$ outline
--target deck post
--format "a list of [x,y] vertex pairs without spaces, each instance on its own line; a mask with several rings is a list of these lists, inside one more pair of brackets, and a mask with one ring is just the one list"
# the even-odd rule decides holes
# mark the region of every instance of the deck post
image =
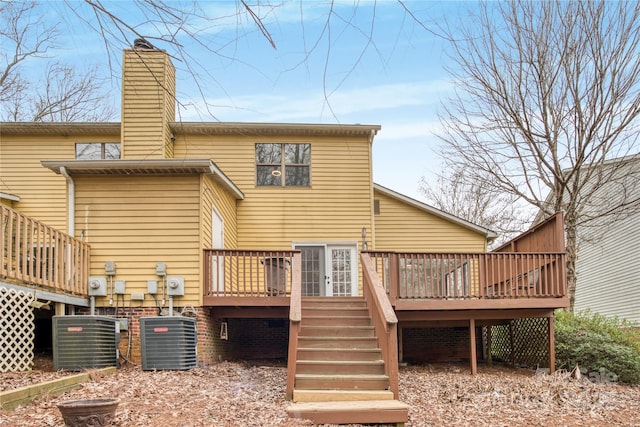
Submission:
[[398,325],[398,355],[399,363],[404,363],[403,348],[403,329],[402,327]]
[[549,349],[549,372],[554,374],[555,370],[555,347],[554,324],[554,314],[552,313],[548,318],[548,327]]
[[471,374],[476,376],[477,372],[476,337],[475,319],[471,318],[469,321],[470,343],[470,352]]
[[400,279],[399,258],[398,254],[392,253],[389,257],[389,287],[388,292],[390,302],[393,306],[397,305],[398,300],[400,293]]
[[65,311],[66,306],[65,304],[60,302],[56,302],[54,306],[54,311],[57,316],[65,315]]

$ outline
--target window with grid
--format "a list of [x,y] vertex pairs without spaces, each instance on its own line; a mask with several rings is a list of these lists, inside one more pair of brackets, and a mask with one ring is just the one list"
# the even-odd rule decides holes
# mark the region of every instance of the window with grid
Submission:
[[300,143],[258,143],[256,146],[256,181],[258,186],[310,186],[310,176],[311,148],[310,144]]
[[97,143],[76,143],[75,148],[75,158],[78,160],[115,160],[121,158],[121,150],[120,143],[99,142]]

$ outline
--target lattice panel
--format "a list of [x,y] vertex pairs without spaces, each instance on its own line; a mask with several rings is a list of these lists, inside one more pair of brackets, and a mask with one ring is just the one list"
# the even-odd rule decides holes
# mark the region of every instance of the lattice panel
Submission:
[[532,318],[530,319],[519,319],[514,322],[514,339],[515,363],[529,367],[548,367],[548,356],[549,352],[548,343],[548,318]]
[[485,334],[485,340],[490,340],[491,355],[494,360],[503,361],[516,365],[531,367],[548,367],[549,348],[548,343],[548,332],[549,318],[532,318],[528,319],[519,319],[513,320],[507,325],[492,326],[490,336]]
[[16,372],[32,370],[34,355],[34,332],[35,326],[33,309],[30,304],[34,299],[34,294],[0,287],[0,372]]
[[489,327],[491,333],[489,339],[489,347],[491,351],[491,356],[493,360],[507,362],[511,362],[511,345],[509,325],[498,325]]

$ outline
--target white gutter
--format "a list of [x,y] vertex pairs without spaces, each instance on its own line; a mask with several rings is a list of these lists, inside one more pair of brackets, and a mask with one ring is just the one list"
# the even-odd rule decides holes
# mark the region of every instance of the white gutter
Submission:
[[72,178],[67,172],[66,168],[61,165],[60,170],[61,175],[65,177],[68,185],[68,234],[74,238],[75,222],[75,186],[74,182]]

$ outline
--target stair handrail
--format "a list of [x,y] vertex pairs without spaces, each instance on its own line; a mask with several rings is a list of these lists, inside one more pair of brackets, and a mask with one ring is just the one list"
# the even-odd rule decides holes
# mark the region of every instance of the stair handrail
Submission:
[[369,312],[373,322],[376,334],[379,340],[386,373],[389,378],[390,389],[393,393],[396,400],[399,396],[398,347],[397,326],[398,320],[384,288],[368,253],[361,253],[360,256],[363,273],[363,291]]
[[290,323],[287,370],[286,399],[292,401],[296,370],[297,355],[298,339],[300,324],[302,318],[301,295],[302,297],[301,252],[293,253],[292,260],[292,274],[290,300],[290,310],[289,317]]

